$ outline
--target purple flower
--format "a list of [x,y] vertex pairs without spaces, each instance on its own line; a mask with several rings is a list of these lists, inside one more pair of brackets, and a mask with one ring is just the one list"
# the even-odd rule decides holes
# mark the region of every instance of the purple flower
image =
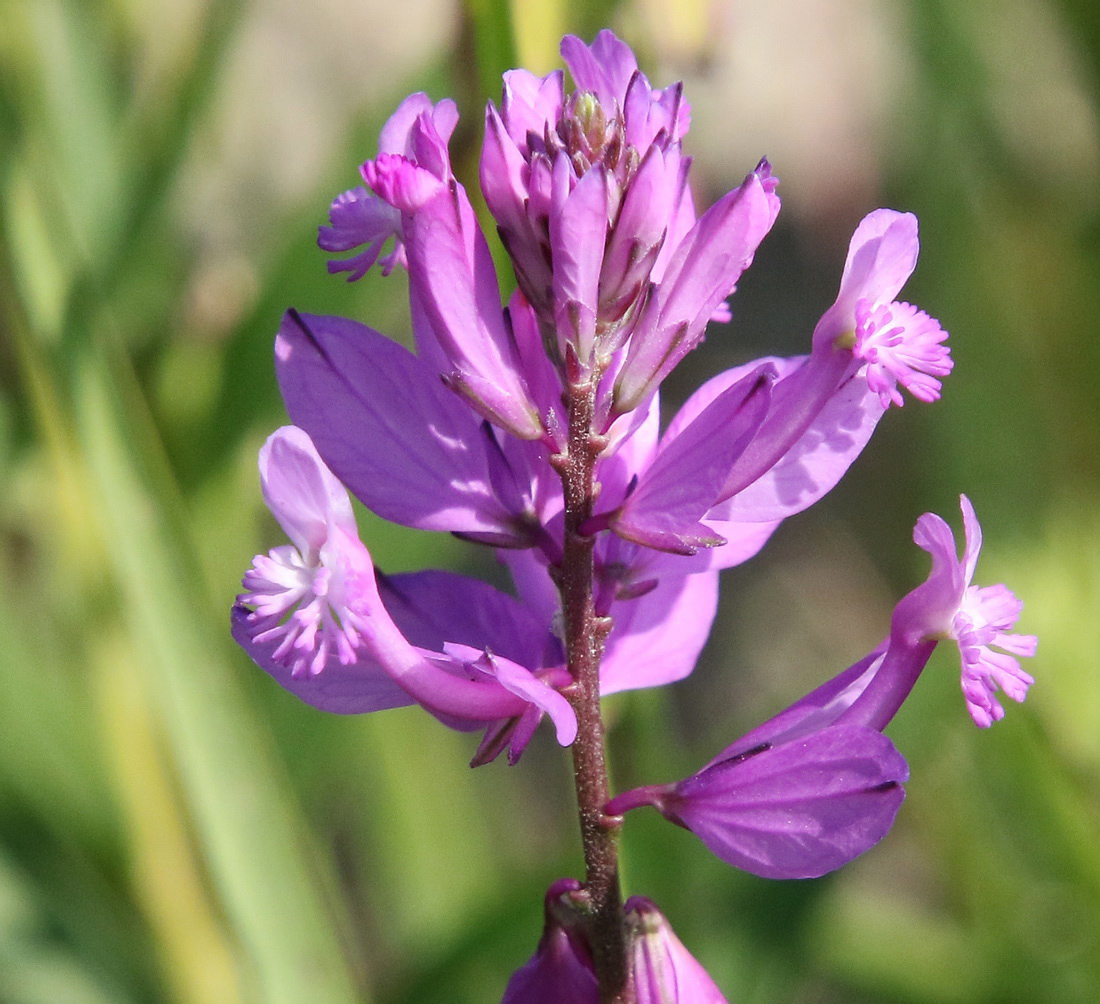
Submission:
[[[714,567],[726,567],[756,552],[744,544],[765,539],[783,518],[803,510],[832,489],[861,451],[890,402],[899,401],[898,382],[926,401],[937,397],[940,384],[931,374],[945,375],[952,366],[940,326],[908,305],[891,301],[914,267],[917,251],[916,222],[913,216],[880,209],[864,219],[853,237],[838,298],[816,326],[811,356],[786,359],[766,358],[727,371],[706,382],[684,405],[637,476],[637,484],[607,524],[620,535],[646,546],[686,554],[711,547],[698,561]],[[744,392],[757,381],[751,399]],[[622,380],[630,359],[616,378]]]
[[[407,266],[400,210],[361,186],[343,193],[334,200],[330,209],[330,226],[319,227],[318,244],[322,249],[334,252],[348,251],[365,245],[364,250],[350,258],[330,261],[328,266],[330,273],[349,272],[349,282],[361,278],[379,259],[382,247],[391,236],[395,242],[392,251],[382,259],[383,274],[388,275],[396,265]],[[433,106],[427,95],[417,92],[404,100],[382,130],[379,146],[379,157],[397,156],[417,159],[418,151],[414,140],[426,130],[415,131],[414,127],[420,115],[426,115],[433,125],[430,133],[439,139],[434,159],[419,155],[426,161],[434,160],[439,180],[445,179],[449,171],[446,155],[446,144],[458,121],[457,107],[448,99]]]
[[909,768],[882,732],[907,697],[939,640],[949,638],[959,644],[964,695],[973,720],[983,728],[1004,714],[994,695],[996,687],[1020,702],[1032,681],[1014,657],[1034,655],[1037,639],[1009,633],[1023,606],[1005,586],[982,588],[971,584],[982,537],[970,501],[961,497],[966,542],[960,559],[948,524],[932,513],[924,514],[915,526],[914,541],[933,556],[929,578],[897,604],[888,638],[857,663],[728,747],[698,773],[678,783],[634,789],[613,798],[604,811],[613,815],[652,804],[671,820],[693,831],[718,857],[745,870],[770,878],[814,877],[831,871],[867,850],[887,832],[901,803]]
[[[501,1004],[596,1004],[600,999],[591,954],[581,922],[581,909],[572,901],[584,897],[580,882],[565,878],[554,883],[546,895],[544,930],[535,955],[511,976]],[[726,999],[706,972],[682,944],[663,915],[649,899],[634,896],[626,902],[623,915],[627,938],[630,978],[637,1004],[726,1004]]]
[[879,395],[884,407],[892,402],[900,406],[903,400],[896,386],[900,384],[922,401],[938,400],[941,384],[937,377],[949,374],[953,364],[947,347],[942,344],[948,336],[934,319],[910,304],[893,300],[915,267],[918,250],[916,217],[881,209],[866,216],[853,235],[837,301],[821,319],[814,334],[815,343],[851,348],[856,359],[865,362],[867,384]]
[[[926,401],[938,397],[940,382],[935,377],[948,374],[952,364],[939,325],[911,306],[893,300],[915,267],[918,249],[916,218],[881,208],[863,219],[852,238],[837,298],[816,325],[809,357],[772,361],[779,371],[768,414],[755,437],[731,468],[714,513],[728,519],[750,521],[779,519],[808,507],[834,486],[861,451],[890,402],[900,403],[898,383]],[[718,376],[696,393],[704,402],[722,391],[742,370]]]
[[[995,696],[998,689],[1016,702],[1023,702],[1034,679],[1022,669],[1017,658],[1034,656],[1039,641],[1035,636],[1011,633],[1024,604],[1003,584],[983,588],[972,583],[982,543],[982,530],[969,499],[963,494],[960,499],[964,525],[964,544],[961,557],[956,555],[955,537],[943,518],[928,512],[919,519],[914,530],[914,541],[932,556],[933,569],[928,583],[900,601],[893,631],[915,648],[937,639],[955,640],[961,657],[961,683],[967,709],[976,725],[985,728],[1003,717],[1005,711]],[[866,699],[867,710],[851,709],[873,721],[885,716],[895,701],[889,688]]]
[[288,690],[319,709],[342,713],[361,713],[417,702],[446,724],[462,729],[486,728],[497,751],[510,741],[515,760],[544,712],[553,719],[559,743],[570,745],[576,733],[576,719],[568,702],[555,687],[565,682],[559,653],[518,602],[475,580],[437,571],[380,579],[357,535],[347,493],[321,461],[305,432],[287,426],[270,436],[259,457],[264,499],[293,543],[256,557],[232,614],[234,637],[258,664]]
[[[503,308],[487,244],[451,167],[447,145],[458,117],[453,104],[413,94],[383,128],[378,156],[360,169],[369,187],[337,198],[322,244],[366,249],[344,264],[358,275],[378,258],[389,234],[396,240],[388,262],[407,264],[415,353],[352,320],[288,312],[276,338],[276,368],[289,414],[337,479],[382,518],[494,546],[512,573],[538,652],[518,655],[515,640],[444,631],[451,603],[415,621],[433,625],[431,646],[392,615],[406,643],[438,653],[451,643],[470,649],[462,658],[451,651],[445,676],[473,675],[480,700],[486,678],[523,714],[503,659],[509,659],[556,693],[571,684],[561,665],[561,601],[555,583],[563,552],[564,506],[556,463],[566,452],[567,401],[581,376],[595,385],[596,507],[583,532],[594,535],[595,608],[612,625],[601,666],[601,692],[668,683],[690,673],[708,633],[717,603],[717,571],[753,557],[783,519],[809,505],[831,488],[863,448],[914,350],[905,324],[883,335],[879,308],[899,312],[892,300],[916,261],[915,221],[881,209],[856,230],[837,301],[819,323],[808,358],[759,360],[719,375],[694,394],[660,436],[658,387],[665,374],[697,341],[776,217],[775,181],[766,162],[698,219],[692,209],[679,147],[690,117],[679,88],[652,89],[624,43],[605,31],[589,46],[570,36],[561,48],[578,90],[567,97],[560,71],[540,79],[520,70],[507,74],[501,108],[490,109],[481,181],[513,258],[521,287]],[[266,660],[313,659],[309,701],[344,674],[382,686],[388,671],[360,672],[373,641],[355,641],[354,603],[324,632],[305,630]],[[517,733],[516,715],[463,717],[419,689],[412,697],[452,723],[486,723],[488,752]],[[375,577],[379,606],[391,610],[395,583],[421,604],[413,579]],[[481,607],[496,610],[515,600],[473,585]],[[279,604],[273,630],[295,622]],[[254,601],[251,624],[275,600]],[[327,610],[317,595],[300,609]],[[334,663],[329,651],[343,637],[342,657]],[[577,369],[586,352],[593,370]],[[926,325],[913,338],[928,342]]]

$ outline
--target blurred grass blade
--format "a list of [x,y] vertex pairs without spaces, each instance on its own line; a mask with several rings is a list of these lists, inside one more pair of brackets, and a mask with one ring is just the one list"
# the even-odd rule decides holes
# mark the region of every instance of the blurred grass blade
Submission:
[[508,0],[466,0],[465,6],[472,30],[473,50],[479,101],[490,98],[496,102],[501,97],[501,73],[518,65],[511,12]]
[[321,892],[329,882],[316,851],[304,839],[305,825],[290,799],[262,728],[253,717],[237,684],[226,654],[227,623],[216,623],[180,517],[179,500],[159,460],[160,452],[125,359],[98,348],[86,352],[76,368],[75,409],[95,496],[92,510],[100,517],[115,565],[129,630],[143,654],[149,685],[159,703],[177,767],[193,813],[197,831],[223,906],[252,963],[258,998],[268,1003],[363,1001],[342,948],[338,927]]

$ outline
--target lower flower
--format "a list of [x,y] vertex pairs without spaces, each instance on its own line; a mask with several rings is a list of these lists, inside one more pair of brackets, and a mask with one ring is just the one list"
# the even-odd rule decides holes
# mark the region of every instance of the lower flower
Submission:
[[341,713],[363,713],[417,702],[448,726],[463,730],[486,729],[486,744],[496,754],[508,745],[515,761],[544,713],[552,719],[561,745],[571,744],[577,732],[574,711],[558,689],[570,681],[558,660],[545,661],[549,638],[541,624],[518,601],[481,582],[447,572],[430,571],[389,578],[377,575],[366,547],[358,539],[347,491],[323,464],[307,434],[290,425],[272,434],[259,455],[264,500],[293,542],[256,558],[232,613],[233,636],[257,664],[297,697],[322,710]]
[[952,638],[960,648],[964,697],[975,724],[985,727],[1005,713],[993,694],[997,688],[1019,702],[1032,682],[1015,657],[1035,654],[1037,639],[1010,633],[1023,606],[1004,585],[984,588],[971,585],[981,543],[981,531],[969,499],[961,497],[966,541],[960,558],[949,526],[936,514],[924,514],[915,526],[914,541],[933,557],[928,579],[902,599],[894,610],[889,637],[857,663],[728,747],[697,774],[673,784],[636,788],[614,797],[603,810],[613,816],[648,804],[698,836],[717,856],[737,867],[767,878],[814,878],[840,867],[877,843],[889,829],[905,796],[901,784],[909,778],[906,762],[882,732],[902,705],[939,641]]

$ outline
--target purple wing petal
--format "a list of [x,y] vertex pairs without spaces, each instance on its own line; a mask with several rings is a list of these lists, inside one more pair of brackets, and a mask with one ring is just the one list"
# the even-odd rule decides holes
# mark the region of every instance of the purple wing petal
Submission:
[[476,417],[409,351],[366,326],[341,318],[287,313],[276,341],[276,368],[283,396],[292,419],[309,434],[327,465],[367,506],[387,520],[425,529],[478,533],[508,533],[509,515],[489,488],[488,468]]
[[667,801],[665,811],[695,833],[718,856],[734,866],[767,878],[799,878],[818,877],[843,865],[875,845],[889,829],[905,796],[900,783],[908,779],[908,766],[887,737],[872,729],[834,726],[803,739],[715,765],[680,783]]
[[562,661],[561,645],[549,632],[549,619],[545,623],[521,602],[480,580],[441,570],[424,571],[383,577],[380,582],[380,593],[388,611],[401,631],[412,644],[422,648],[442,651],[445,643],[456,643],[480,650],[488,649],[495,654],[528,667],[543,668],[554,666]]
[[740,738],[711,761],[708,766],[716,764],[744,754],[764,744],[774,746],[795,741],[820,730],[833,726],[837,720],[855,701],[866,688],[880,667],[886,646],[884,642],[869,654],[770,719]]
[[778,520],[805,510],[832,489],[863,450],[885,410],[878,395],[858,376],[848,380],[835,390],[807,428],[770,469],[727,501],[718,505],[708,516],[713,518],[747,522]]
[[717,609],[718,595],[718,572],[704,572],[699,574],[663,577],[655,588],[640,598],[615,602],[610,611],[614,624],[600,669],[601,693],[606,694],[667,684],[684,678],[690,674],[707,639]]

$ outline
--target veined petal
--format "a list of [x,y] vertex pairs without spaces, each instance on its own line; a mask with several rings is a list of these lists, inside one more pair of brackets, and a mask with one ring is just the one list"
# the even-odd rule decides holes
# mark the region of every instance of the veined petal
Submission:
[[388,520],[425,529],[465,532],[515,534],[514,520],[491,492],[486,458],[478,430],[478,420],[465,405],[441,385],[436,375],[403,347],[364,325],[341,318],[291,313],[286,314],[276,341],[276,369],[284,399],[294,422],[308,432],[333,472],[371,509]]
[[709,543],[699,521],[714,504],[733,464],[757,430],[768,409],[774,370],[766,365],[751,372],[717,396],[690,424],[663,439],[655,458],[639,478],[638,486],[610,524],[616,533],[646,546],[688,554]]
[[493,106],[489,104],[486,111],[485,133],[479,168],[481,187],[487,206],[496,221],[499,235],[511,257],[519,285],[526,295],[541,304],[547,303],[552,285],[551,267],[547,250],[548,238],[543,227],[536,225],[529,213],[530,201],[530,173],[523,154]]
[[727,1004],[727,1000],[700,964],[688,951],[676,935],[670,925],[653,902],[642,897],[631,897],[624,906],[624,911],[630,948],[631,966],[636,1004]]
[[908,779],[908,766],[888,738],[872,728],[831,727],[798,740],[716,764],[677,785],[658,809],[696,834],[713,853],[734,866],[766,878],[810,878],[828,873],[863,853],[880,840],[890,828],[905,796],[901,783]]
[[[841,382],[822,402],[816,413],[776,460],[747,485],[739,487],[745,476],[742,471],[732,472],[719,497],[727,496],[708,513],[708,519],[748,522],[780,520],[806,509],[834,487],[865,447],[885,410],[878,395],[863,380],[853,376]],[[778,410],[793,403],[779,391],[783,380],[805,363],[804,359],[769,360],[781,373],[772,398],[779,399],[767,421],[774,424]],[[747,366],[738,368],[717,378],[719,387],[746,370]]]
[[600,688],[603,695],[634,689],[663,685],[683,679],[691,673],[706,642],[717,610],[718,596],[718,572],[704,572],[699,574],[662,577],[652,590],[637,598],[613,602],[609,612],[614,623],[600,668]]
[[[781,377],[773,387],[771,407],[759,430],[735,462],[720,495],[721,499],[732,499],[752,486],[781,463],[789,452],[794,449],[858,367],[849,352],[828,346],[800,360],[771,360],[779,368]],[[830,467],[836,473],[836,464],[827,464],[821,482],[814,478],[813,485],[831,487],[824,476]],[[775,510],[762,506],[757,515],[765,519],[777,514]],[[729,513],[726,509],[717,508],[714,515],[722,519]],[[854,456],[844,449],[839,455],[850,463]],[[847,412],[843,406],[838,411],[837,418],[843,421]],[[807,447],[818,441],[818,436],[812,434]],[[804,493],[812,496],[813,489]],[[809,482],[802,489],[810,489]]]

